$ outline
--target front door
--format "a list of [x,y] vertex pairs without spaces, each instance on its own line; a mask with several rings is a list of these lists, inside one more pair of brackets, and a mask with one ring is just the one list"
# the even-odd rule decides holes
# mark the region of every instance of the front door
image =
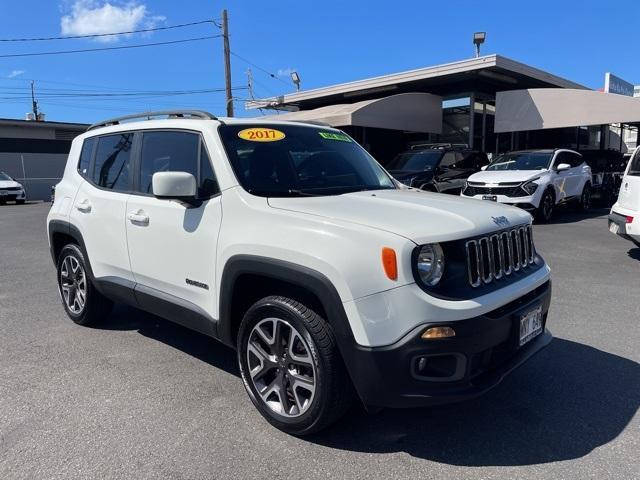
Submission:
[[[214,309],[215,291],[215,259],[217,240],[222,217],[221,200],[209,156],[199,132],[162,130],[142,132],[138,177],[135,183],[135,192],[128,199],[126,211],[126,227],[131,265],[135,280],[140,286],[149,287],[156,293],[168,294],[197,306],[210,314]],[[181,171],[193,174],[198,182],[199,190],[198,195],[203,201],[201,205],[196,207],[174,200],[156,199],[152,193],[152,175],[162,171]]]

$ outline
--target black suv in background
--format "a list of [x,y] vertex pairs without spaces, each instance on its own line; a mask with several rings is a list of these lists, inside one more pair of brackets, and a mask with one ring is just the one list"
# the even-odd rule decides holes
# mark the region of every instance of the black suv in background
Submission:
[[398,181],[412,187],[442,193],[459,194],[464,186],[467,178],[472,174],[478,171],[484,166],[488,165],[489,161],[485,153],[469,149],[466,145],[446,144],[424,144],[414,145],[408,150],[398,154],[387,167],[390,174]]
[[600,202],[604,206],[610,207],[616,201],[628,159],[622,152],[615,150],[604,150],[595,149],[591,150],[579,150],[586,162],[590,166],[592,173],[592,197]]

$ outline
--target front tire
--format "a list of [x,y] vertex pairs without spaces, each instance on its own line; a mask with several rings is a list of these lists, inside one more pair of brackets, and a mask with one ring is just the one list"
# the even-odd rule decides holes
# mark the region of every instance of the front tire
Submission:
[[88,275],[87,264],[82,250],[75,244],[67,244],[61,251],[58,257],[57,272],[58,286],[63,306],[68,316],[76,323],[80,325],[91,325],[101,321],[109,315],[113,303],[96,290]]
[[22,205],[25,204],[25,200],[23,199],[19,200],[16,200],[16,204],[18,205]]
[[555,202],[555,198],[553,192],[550,190],[546,190],[541,198],[539,207],[536,210],[536,219],[541,223],[547,223],[552,219]]
[[353,397],[351,385],[330,325],[317,313],[305,305],[289,298],[278,296],[269,296],[258,301],[247,311],[241,323],[238,336],[238,360],[244,385],[251,400],[263,417],[276,428],[293,435],[307,435],[325,428],[342,416],[350,405]]

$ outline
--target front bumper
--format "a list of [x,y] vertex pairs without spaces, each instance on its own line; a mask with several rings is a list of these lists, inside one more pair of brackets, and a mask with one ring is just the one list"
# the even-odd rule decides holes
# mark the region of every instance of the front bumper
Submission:
[[10,190],[6,191],[3,191],[7,193],[0,193],[0,201],[4,201],[2,202],[8,201],[25,200],[26,198],[26,194],[24,190]]
[[[553,337],[545,327],[551,296],[551,282],[548,281],[534,290],[498,309],[474,318],[450,322],[434,322],[418,327],[392,345],[381,347],[365,347],[354,345],[350,348],[342,348],[343,356],[357,391],[365,405],[369,407],[415,407],[462,401],[482,394],[497,385],[505,376],[547,345]],[[518,320],[521,314],[537,307],[542,307],[543,323],[543,333],[518,349]],[[436,340],[424,340],[420,337],[423,331],[432,326],[449,326],[455,329],[456,337]],[[424,357],[445,375],[435,376],[420,374],[417,369],[418,361]]]
[[[537,195],[533,194],[535,195],[524,197],[510,197],[503,195],[489,195],[492,197],[496,197],[496,202],[499,203],[518,207],[527,211],[530,212],[534,211],[539,203],[540,200]],[[479,200],[491,201],[484,198],[488,195],[482,195],[468,196],[463,194],[462,196],[466,198],[471,198]]]

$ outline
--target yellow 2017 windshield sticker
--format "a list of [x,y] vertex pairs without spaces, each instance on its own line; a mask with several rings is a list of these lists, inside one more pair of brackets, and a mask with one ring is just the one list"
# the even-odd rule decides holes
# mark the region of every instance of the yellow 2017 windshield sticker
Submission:
[[284,132],[275,129],[267,128],[248,128],[238,132],[238,137],[242,138],[242,139],[255,142],[270,142],[279,141],[285,138]]
[[319,132],[319,134],[322,138],[332,140],[348,142],[352,142],[351,141],[350,137],[344,134],[339,133],[327,132]]

